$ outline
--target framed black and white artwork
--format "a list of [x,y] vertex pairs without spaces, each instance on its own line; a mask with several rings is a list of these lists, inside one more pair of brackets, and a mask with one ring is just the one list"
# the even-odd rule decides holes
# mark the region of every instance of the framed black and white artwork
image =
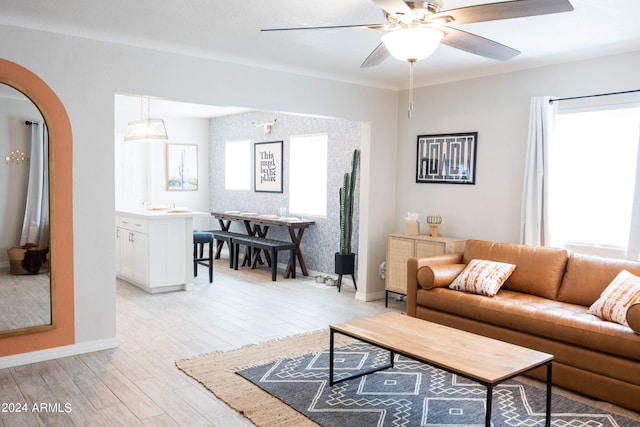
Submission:
[[283,141],[275,142],[263,142],[254,144],[254,192],[260,192],[283,193]]
[[417,137],[416,183],[441,183],[464,184],[475,184],[476,174],[477,132],[428,135],[421,135]]

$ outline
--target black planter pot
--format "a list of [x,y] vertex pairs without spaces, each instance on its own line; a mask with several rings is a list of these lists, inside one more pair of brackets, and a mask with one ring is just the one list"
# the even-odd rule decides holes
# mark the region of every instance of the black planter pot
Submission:
[[335,253],[335,273],[341,275],[347,274],[352,275],[354,274],[355,264],[355,254],[353,253],[349,254],[345,254]]
[[342,279],[342,275],[351,275],[355,289],[357,290],[357,286],[354,274],[355,268],[355,253],[345,254],[335,253],[335,265],[334,269],[336,274],[338,274],[338,279],[337,286],[339,293],[341,289]]

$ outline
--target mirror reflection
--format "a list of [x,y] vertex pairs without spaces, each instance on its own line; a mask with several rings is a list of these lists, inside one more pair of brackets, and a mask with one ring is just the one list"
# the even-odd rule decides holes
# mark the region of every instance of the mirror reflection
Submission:
[[0,313],[0,334],[28,332],[28,328],[52,324],[51,302],[51,288],[49,270],[49,225],[48,136],[42,116],[34,104],[20,92],[9,86],[0,84]]

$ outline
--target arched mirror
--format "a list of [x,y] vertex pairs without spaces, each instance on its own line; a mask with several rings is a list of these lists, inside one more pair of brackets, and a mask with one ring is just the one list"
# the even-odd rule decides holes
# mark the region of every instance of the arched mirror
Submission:
[[48,135],[44,120],[38,108],[23,93],[8,85],[0,83],[0,201],[0,291],[0,336],[22,334],[54,327],[54,318],[52,308],[52,290],[50,276],[49,187]]

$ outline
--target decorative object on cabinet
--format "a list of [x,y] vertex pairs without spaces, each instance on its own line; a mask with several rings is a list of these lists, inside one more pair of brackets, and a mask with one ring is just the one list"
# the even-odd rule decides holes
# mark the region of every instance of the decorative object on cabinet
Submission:
[[439,226],[442,222],[442,218],[439,214],[435,213],[432,213],[427,216],[427,222],[430,226],[430,236],[433,237],[438,237],[438,228]]
[[166,187],[168,191],[194,191],[198,190],[198,146],[194,144],[166,144],[166,176],[167,178]]
[[351,165],[351,172],[344,173],[343,185],[339,190],[340,212],[340,251],[335,254],[335,266],[334,271],[338,276],[337,286],[340,293],[341,288],[342,276],[346,274],[350,274],[353,280],[355,289],[357,290],[357,286],[354,274],[355,270],[355,255],[352,251],[353,218],[355,186],[357,179],[357,174],[360,158],[360,150],[354,149]]
[[140,115],[141,119],[139,120],[129,122],[125,134],[124,141],[138,141],[161,140],[168,140],[168,137],[165,125],[163,119],[153,118],[150,117],[150,107],[151,99],[147,97],[147,117],[145,120],[143,113],[143,102],[144,98],[140,96]]
[[420,235],[420,223],[419,214],[414,212],[408,212],[407,217],[405,217],[405,234],[410,235]]
[[425,235],[411,236],[404,234],[389,234],[387,238],[386,273],[385,286],[385,307],[388,303],[388,294],[393,293],[402,295],[406,295],[407,289],[407,260],[412,257],[421,256],[430,256],[448,253],[455,253],[464,251],[467,239],[447,237],[433,237]]
[[441,183],[464,184],[475,184],[476,157],[477,147],[477,132],[430,135],[422,135],[417,137],[416,183]]
[[283,193],[283,141],[275,142],[263,142],[254,144],[254,191],[257,192]]

